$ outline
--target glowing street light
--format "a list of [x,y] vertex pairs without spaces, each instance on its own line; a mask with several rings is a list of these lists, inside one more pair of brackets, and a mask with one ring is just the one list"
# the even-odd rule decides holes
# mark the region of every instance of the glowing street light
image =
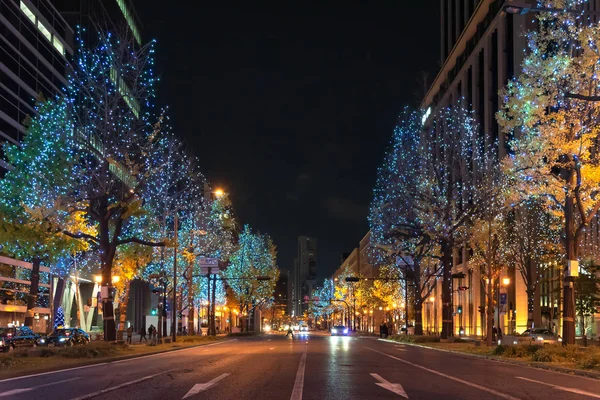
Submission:
[[214,192],[215,196],[218,198],[222,197],[225,194],[223,190],[221,189],[216,189]]

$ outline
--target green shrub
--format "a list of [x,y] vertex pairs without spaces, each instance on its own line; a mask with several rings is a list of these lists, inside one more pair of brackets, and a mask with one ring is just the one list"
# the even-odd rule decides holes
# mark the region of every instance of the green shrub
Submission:
[[579,368],[588,369],[595,369],[600,370],[600,354],[587,354],[578,359],[576,364]]
[[86,345],[70,347],[58,350],[57,354],[66,358],[94,358],[108,356],[116,354],[122,349],[127,348],[127,345],[122,344],[100,343],[94,343]]
[[510,346],[502,345],[498,345],[498,346],[492,349],[491,352],[492,355],[505,355],[506,351],[511,348]]
[[556,359],[553,355],[553,351],[549,349],[541,348],[531,355],[531,357],[532,361],[541,362],[552,362]]
[[440,336],[432,336],[410,335],[395,335],[388,337],[388,339],[400,342],[407,343],[431,343],[440,342]]

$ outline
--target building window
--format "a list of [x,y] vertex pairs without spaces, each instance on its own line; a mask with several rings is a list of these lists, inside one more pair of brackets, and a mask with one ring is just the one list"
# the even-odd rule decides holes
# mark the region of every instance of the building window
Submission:
[[34,13],[30,10],[28,6],[21,1],[20,4],[20,8],[23,13],[27,16],[30,21],[34,24],[36,23],[36,17]]
[[51,42],[52,40],[52,36],[50,32],[43,24],[39,19],[37,22],[37,27],[40,32]]
[[125,0],[117,0],[118,5],[122,12],[128,24],[137,43],[141,45],[141,37],[134,18],[127,5]]
[[20,9],[27,17],[37,28],[43,35],[54,47],[62,56],[65,56],[64,46],[60,40],[54,35],[50,31],[36,16],[35,12],[31,9],[24,3],[21,0],[20,5]]
[[63,55],[65,55],[64,45],[62,43],[56,36],[54,36],[52,42],[53,45],[57,51]]

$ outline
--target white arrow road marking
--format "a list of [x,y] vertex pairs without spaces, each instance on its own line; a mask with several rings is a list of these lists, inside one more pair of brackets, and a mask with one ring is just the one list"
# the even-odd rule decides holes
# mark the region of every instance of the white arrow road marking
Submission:
[[526,378],[524,377],[515,377],[518,379],[524,380],[530,382],[537,383],[543,385],[550,386],[551,388],[563,391],[587,396],[600,399],[600,394],[594,393],[589,392],[573,388],[564,387],[535,380]]
[[397,383],[391,383],[383,378],[379,375],[374,373],[369,374],[374,378],[379,381],[375,384],[394,393],[398,395],[407,399],[409,398],[405,391],[404,390],[401,384]]
[[228,376],[230,375],[229,373],[225,373],[217,377],[206,383],[199,384],[195,384],[187,393],[182,399],[182,400],[189,397],[199,393],[207,390],[212,387],[216,385],[216,383]]
[[142,382],[160,375],[170,373],[176,369],[171,369],[164,371],[151,375],[147,376],[134,380],[130,381],[111,387],[105,389],[90,393],[86,395],[78,397],[71,400],[83,400],[88,399],[116,390],[135,384]]
[[510,395],[503,393],[497,391],[456,377],[448,375],[443,373],[399,358],[380,351],[374,349],[369,347],[364,347],[367,349],[380,354],[396,360],[419,369],[432,373],[463,384],[492,394],[499,397],[509,400],[519,400],[519,399]]
[[58,384],[75,380],[80,379],[80,377],[75,377],[77,378],[73,378],[54,382],[37,386],[26,388],[15,389],[0,393],[0,397],[3,397],[15,395],[21,393],[32,391],[36,389],[45,387]]
[[295,382],[291,396],[290,400],[302,400],[303,390],[304,378],[306,362],[307,353],[305,348],[301,358],[297,373]]

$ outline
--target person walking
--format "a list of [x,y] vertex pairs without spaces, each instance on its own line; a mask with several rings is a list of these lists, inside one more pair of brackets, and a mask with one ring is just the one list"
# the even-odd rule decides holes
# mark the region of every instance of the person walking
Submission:
[[132,343],[132,339],[133,327],[131,326],[129,326],[126,332],[127,332],[127,343],[130,344]]
[[149,335],[152,343],[156,344],[156,329],[152,323],[148,329]]
[[141,343],[142,342],[142,338],[145,342],[147,342],[146,331],[146,330],[145,326],[142,326],[141,330],[140,328],[140,338],[139,342]]

